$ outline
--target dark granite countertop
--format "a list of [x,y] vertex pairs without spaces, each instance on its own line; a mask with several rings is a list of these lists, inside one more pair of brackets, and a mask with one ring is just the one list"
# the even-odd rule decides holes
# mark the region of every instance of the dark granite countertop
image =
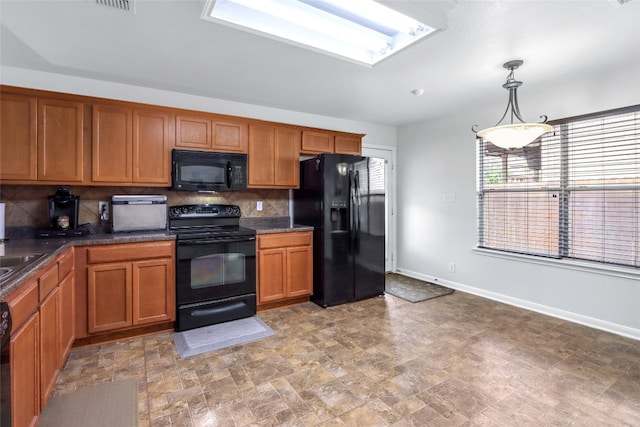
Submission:
[[295,225],[284,227],[249,227],[256,230],[256,234],[284,233],[289,232],[309,231],[313,231],[315,227],[303,225],[297,225],[293,224]]
[[97,231],[82,237],[41,239],[32,238],[32,234],[27,234],[26,238],[14,237],[0,244],[0,254],[6,257],[36,254],[42,255],[16,269],[10,274],[0,279],[0,299],[4,299],[32,276],[36,272],[69,247],[104,244],[127,243],[163,240],[175,240],[175,235],[163,230],[153,231],[132,232],[124,233],[114,233]]
[[[10,274],[0,279],[0,300],[6,297],[31,277],[40,269],[69,247],[80,246],[166,240],[175,240],[176,236],[164,230],[118,233],[114,233],[92,226],[90,233],[84,237],[43,239],[33,238],[35,234],[33,229],[18,230],[11,233],[10,239],[0,244],[0,253],[4,256],[21,256],[35,254],[41,254],[41,256],[15,270]],[[249,228],[255,229],[257,234],[281,233],[303,231],[312,231],[314,227],[302,225],[291,225],[289,217],[269,217],[267,218],[241,218],[240,225]]]
[[286,232],[309,231],[315,229],[311,226],[290,224],[290,217],[266,217],[264,218],[240,218],[240,225],[242,226],[256,230],[256,234],[282,233]]

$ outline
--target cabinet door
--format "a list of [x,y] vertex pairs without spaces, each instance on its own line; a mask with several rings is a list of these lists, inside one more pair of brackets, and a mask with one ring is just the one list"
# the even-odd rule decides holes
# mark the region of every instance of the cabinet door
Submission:
[[245,123],[237,123],[225,121],[212,121],[212,149],[216,151],[247,153],[248,147],[248,125]]
[[137,325],[175,320],[175,285],[173,263],[173,259],[159,259],[154,260],[134,262],[132,266],[133,278],[133,324]]
[[334,149],[334,138],[331,133],[318,131],[302,131],[302,137],[301,152],[314,154],[319,153],[333,153]]
[[104,105],[93,105],[92,138],[92,182],[111,182],[115,183],[132,181],[132,109],[118,106]]
[[35,426],[39,416],[40,410],[39,337],[40,324],[39,313],[34,313],[19,330],[13,333],[10,343],[11,377],[11,395],[12,425],[17,426]]
[[295,188],[299,187],[299,163],[300,141],[300,130],[284,128],[276,128],[275,139],[275,154],[274,158],[275,166],[275,177],[274,184],[280,186],[291,188]]
[[205,150],[210,149],[211,145],[211,121],[209,118],[201,117],[176,116],[176,131],[175,146],[181,148],[193,148]]
[[175,120],[173,116],[162,111],[146,110],[133,110],[133,173],[132,182],[137,183],[162,184],[166,186],[171,186],[171,161],[170,156],[171,152],[173,123]]
[[70,273],[62,280],[59,286],[60,300],[60,368],[63,366],[75,339],[75,279],[74,274]]
[[37,153],[36,149],[37,109],[36,97],[13,94],[7,94],[3,93],[0,98],[0,180],[37,180]]
[[60,311],[59,288],[56,288],[49,294],[45,300],[41,302],[39,310],[40,316],[40,409],[43,410],[46,404],[48,397],[54,386],[59,373],[60,364],[59,357],[60,344],[59,340],[60,324]]
[[38,128],[37,132],[38,148],[38,158],[37,162],[38,180],[62,182],[82,182],[84,178],[84,104],[75,102],[47,99],[38,99]]
[[282,299],[286,297],[286,251],[283,249],[269,249],[258,251],[258,272],[258,303],[265,303]]
[[310,246],[301,246],[287,249],[287,297],[296,297],[312,294],[312,250]]
[[275,128],[271,126],[259,125],[250,125],[249,132],[248,176],[248,186],[273,186],[275,177],[274,163],[275,149]]
[[87,298],[88,332],[93,333],[112,330],[132,326],[132,282],[131,263],[118,263],[116,264],[95,265],[87,267]]
[[342,154],[361,155],[361,137],[351,136],[335,135],[335,141],[334,152],[337,153]]

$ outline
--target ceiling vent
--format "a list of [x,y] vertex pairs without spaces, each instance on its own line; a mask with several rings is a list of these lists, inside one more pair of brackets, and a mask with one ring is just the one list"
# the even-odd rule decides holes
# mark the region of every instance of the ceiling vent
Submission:
[[106,6],[112,8],[135,13],[135,0],[95,0],[96,4]]

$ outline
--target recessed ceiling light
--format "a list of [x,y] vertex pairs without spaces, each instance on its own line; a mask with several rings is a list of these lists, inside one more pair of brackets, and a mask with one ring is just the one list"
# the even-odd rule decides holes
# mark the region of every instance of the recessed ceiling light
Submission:
[[436,31],[436,29],[372,0],[208,0],[202,14],[203,19],[223,24],[315,50],[327,53],[371,66]]

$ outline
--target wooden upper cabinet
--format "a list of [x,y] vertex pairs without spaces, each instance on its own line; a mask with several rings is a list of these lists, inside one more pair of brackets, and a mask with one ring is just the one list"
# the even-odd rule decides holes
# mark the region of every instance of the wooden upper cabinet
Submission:
[[173,115],[163,110],[132,108],[115,104],[113,105],[94,105],[93,110],[92,134],[93,138],[92,163],[92,182],[97,183],[141,184],[170,186],[170,151],[172,143]]
[[299,186],[299,161],[300,131],[296,129],[256,124],[251,124],[249,130],[248,179],[249,188],[293,188]]
[[331,153],[357,155],[361,155],[361,144],[362,136],[355,134],[343,134],[319,131],[303,131],[302,136],[302,141],[301,152],[307,154],[314,154]]
[[240,122],[218,121],[212,121],[212,149],[216,151],[223,151],[247,153],[248,147],[248,124]]
[[300,142],[301,134],[300,130],[285,128],[276,128],[275,150],[275,156],[274,160],[275,168],[275,180],[274,184],[278,186],[283,186],[291,188],[295,188],[299,187],[299,164]]
[[92,136],[92,182],[100,182],[119,183],[132,181],[132,139],[133,135],[132,118],[132,109],[115,105],[93,105]]
[[191,148],[205,150],[211,148],[211,120],[204,117],[190,117],[178,115],[176,118],[176,133],[175,146],[181,148]]
[[37,97],[15,94],[2,93],[0,100],[0,180],[37,180],[37,175]]
[[329,153],[334,153],[334,138],[333,133],[317,131],[308,131],[306,130],[302,132],[302,139],[301,152],[310,154]]
[[342,154],[361,155],[361,143],[362,139],[360,136],[356,136],[336,135],[334,142],[334,152],[337,153]]
[[208,151],[235,152],[247,153],[248,147],[248,124],[240,120],[236,121],[228,120],[221,120],[214,116],[189,116],[179,115],[176,118],[175,145],[177,148],[198,149]]
[[166,112],[149,109],[147,110],[133,110],[133,171],[132,182],[137,183],[155,183],[169,186],[171,181],[171,147],[173,143],[173,134],[174,116]]
[[39,98],[38,103],[37,142],[37,179],[43,181],[68,182],[84,182],[84,103],[60,100]]
[[249,130],[248,176],[248,186],[269,186],[274,184],[275,170],[274,158],[275,154],[275,128],[271,126],[252,124]]

